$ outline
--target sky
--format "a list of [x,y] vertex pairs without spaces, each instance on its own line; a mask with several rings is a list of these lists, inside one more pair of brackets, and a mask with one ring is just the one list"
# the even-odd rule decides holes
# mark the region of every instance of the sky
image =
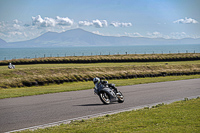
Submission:
[[160,38],[171,39],[194,38],[200,38],[200,0],[0,0],[0,38],[8,42],[12,42],[28,40],[35,38],[49,31],[56,32],[64,32],[73,29],[80,28],[93,33],[106,36],[124,36],[137,37]]

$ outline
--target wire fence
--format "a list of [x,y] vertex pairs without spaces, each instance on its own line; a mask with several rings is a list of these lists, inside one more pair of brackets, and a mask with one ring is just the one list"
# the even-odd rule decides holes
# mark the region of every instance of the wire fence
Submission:
[[5,57],[7,56],[0,55],[2,56],[0,60],[5,60],[20,59],[24,59],[41,58],[57,57],[61,57],[78,56],[89,56],[106,55],[121,55],[136,54],[134,55],[139,54],[171,54],[188,53],[196,53],[195,49],[194,51],[185,50],[187,51],[182,52],[184,51],[176,51],[178,52],[171,51],[165,52],[167,51],[155,52],[157,51],[145,52],[114,52],[116,53],[108,52],[107,53],[105,52],[94,53],[96,52],[87,53],[89,52],[85,53],[84,52],[80,53],[81,52],[70,54],[65,53],[55,54],[56,53],[52,54],[32,54],[29,56],[19,56],[18,54],[9,56]]

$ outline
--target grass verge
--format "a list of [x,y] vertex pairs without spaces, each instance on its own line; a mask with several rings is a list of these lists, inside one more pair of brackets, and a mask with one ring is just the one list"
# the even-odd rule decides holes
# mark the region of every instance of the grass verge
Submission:
[[160,105],[155,108],[146,108],[134,111],[129,111],[116,114],[112,115],[108,115],[101,117],[78,121],[73,121],[69,124],[60,124],[62,125],[43,129],[39,129],[34,131],[22,131],[22,133],[32,132],[35,133],[69,133],[67,132],[74,133],[84,133],[89,132],[102,133],[125,132],[130,133],[137,132],[142,133],[146,132],[151,133],[164,133],[168,132],[173,133],[180,133],[184,132],[189,133],[195,133],[200,132],[200,98],[196,98],[198,99],[186,100],[172,103],[172,104],[162,106]]
[[146,63],[136,62],[112,63],[99,63],[77,64],[46,64],[24,65],[17,65],[16,68],[11,70],[6,67],[8,66],[0,66],[0,88],[20,87],[31,86],[41,86],[47,84],[53,84],[51,83],[57,84],[65,82],[87,81],[92,79],[97,76],[97,77],[109,79],[123,79],[141,77],[154,77],[170,75],[189,75],[200,74],[200,59],[195,61],[187,61],[165,62],[150,62]]
[[180,61],[199,60],[200,58],[200,53],[180,53],[178,54],[135,54],[117,55],[106,55],[88,56],[78,56],[60,57],[49,57],[43,58],[25,59],[17,59],[0,61],[0,65],[8,65],[9,62],[19,65],[20,64],[37,64],[56,63],[93,63],[112,62],[149,62],[172,61]]
[[[66,83],[58,85],[55,84],[43,86],[26,87],[18,88],[14,88],[0,89],[0,99],[16,97],[29,96],[34,95],[38,95],[52,93],[62,92],[73,91],[90,89],[94,87],[93,82],[89,81],[87,82],[80,82]],[[148,78],[127,79],[113,80],[109,80],[109,83],[113,83],[117,85],[115,86],[122,86],[139,84],[150,83],[161,82],[178,80],[191,79],[200,78],[200,75],[190,75],[188,76],[168,76],[164,77]]]

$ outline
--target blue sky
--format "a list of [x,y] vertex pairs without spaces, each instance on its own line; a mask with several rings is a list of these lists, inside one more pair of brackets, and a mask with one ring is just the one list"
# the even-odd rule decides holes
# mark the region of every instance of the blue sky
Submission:
[[0,38],[8,42],[11,42],[27,40],[37,37],[49,31],[58,32],[63,32],[71,29],[80,28],[98,34],[106,36],[125,36],[136,37],[163,38],[170,39],[193,38],[200,38],[200,0],[0,0]]

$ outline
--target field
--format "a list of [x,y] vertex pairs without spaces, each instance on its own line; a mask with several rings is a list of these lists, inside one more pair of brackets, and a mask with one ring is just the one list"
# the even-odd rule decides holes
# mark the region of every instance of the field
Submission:
[[[94,87],[94,86],[91,80],[97,76],[119,86],[149,83],[170,81],[188,79],[200,78],[200,54],[168,54],[164,55],[140,55],[106,56],[72,57],[68,57],[69,59],[63,57],[59,58],[54,58],[24,59],[8,61],[0,61],[0,99],[13,97],[17,97],[61,92],[81,90],[90,89]],[[117,114],[85,120],[77,121],[72,121],[70,124],[57,126],[49,128],[36,130],[34,132],[53,132],[57,133],[64,132],[200,132],[200,128],[199,124],[200,120],[199,110],[200,104],[200,98],[197,99],[181,101],[168,105],[160,105],[150,108],[146,107],[146,108],[134,111],[125,112]],[[16,65],[16,69],[8,69],[7,66],[10,61]],[[33,131],[22,131],[25,132],[31,132]]]
[[134,111],[129,111],[116,114],[112,115],[108,115],[101,117],[78,121],[73,121],[69,124],[60,124],[62,125],[43,129],[39,129],[34,131],[22,131],[22,133],[32,132],[35,133],[42,133],[46,132],[51,133],[83,133],[87,132],[102,133],[118,133],[122,132],[131,133],[137,132],[142,133],[146,132],[151,133],[156,133],[154,132],[163,133],[169,132],[172,133],[184,133],[182,132],[191,133],[196,133],[200,132],[200,98],[194,99],[188,101],[187,98],[185,100],[166,105],[161,104],[154,106],[151,108],[146,107],[142,109]]
[[71,64],[43,64],[21,65],[16,65],[16,69],[8,69],[7,66],[0,66],[0,88],[20,87],[29,86],[27,87],[34,86],[57,83],[57,84],[65,82],[87,81],[91,81],[95,77],[97,76],[101,78],[110,79],[125,79],[132,78],[149,77],[153,77],[179,75],[191,75],[200,73],[200,60],[195,61],[190,61],[168,62],[148,62],[144,63],[138,62],[116,63],[103,63]]
[[[100,56],[69,57],[71,61],[83,60],[94,58],[96,57],[98,61],[99,60],[105,61],[104,57],[106,58],[110,57],[111,62],[90,63],[55,63],[47,64],[49,63],[35,64],[15,64],[17,69],[8,69],[7,66],[3,65],[0,66],[0,98],[4,98],[13,97],[33,95],[51,93],[76,90],[89,89],[93,87],[92,80],[96,76],[102,79],[110,80],[119,86],[120,85],[128,85],[137,83],[158,82],[158,80],[163,78],[162,82],[163,81],[170,81],[170,79],[183,79],[200,78],[200,60],[195,60],[200,54],[188,54],[172,54],[138,55],[122,55]],[[159,55],[159,59],[179,59],[179,61],[156,61],[156,57],[158,58]],[[131,59],[144,60],[139,62],[132,62]],[[32,60],[38,60],[39,63],[40,58],[36,59],[29,59],[29,63]],[[57,59],[60,60],[65,58],[63,56]],[[152,62],[147,62],[150,58]],[[123,80],[121,79],[129,79],[129,81]],[[124,62],[128,60],[126,59],[130,59],[129,62]],[[56,59],[52,58],[51,60]],[[112,62],[113,61],[118,61],[116,62]],[[184,61],[180,61],[184,59]],[[62,85],[55,85],[60,84]]]

